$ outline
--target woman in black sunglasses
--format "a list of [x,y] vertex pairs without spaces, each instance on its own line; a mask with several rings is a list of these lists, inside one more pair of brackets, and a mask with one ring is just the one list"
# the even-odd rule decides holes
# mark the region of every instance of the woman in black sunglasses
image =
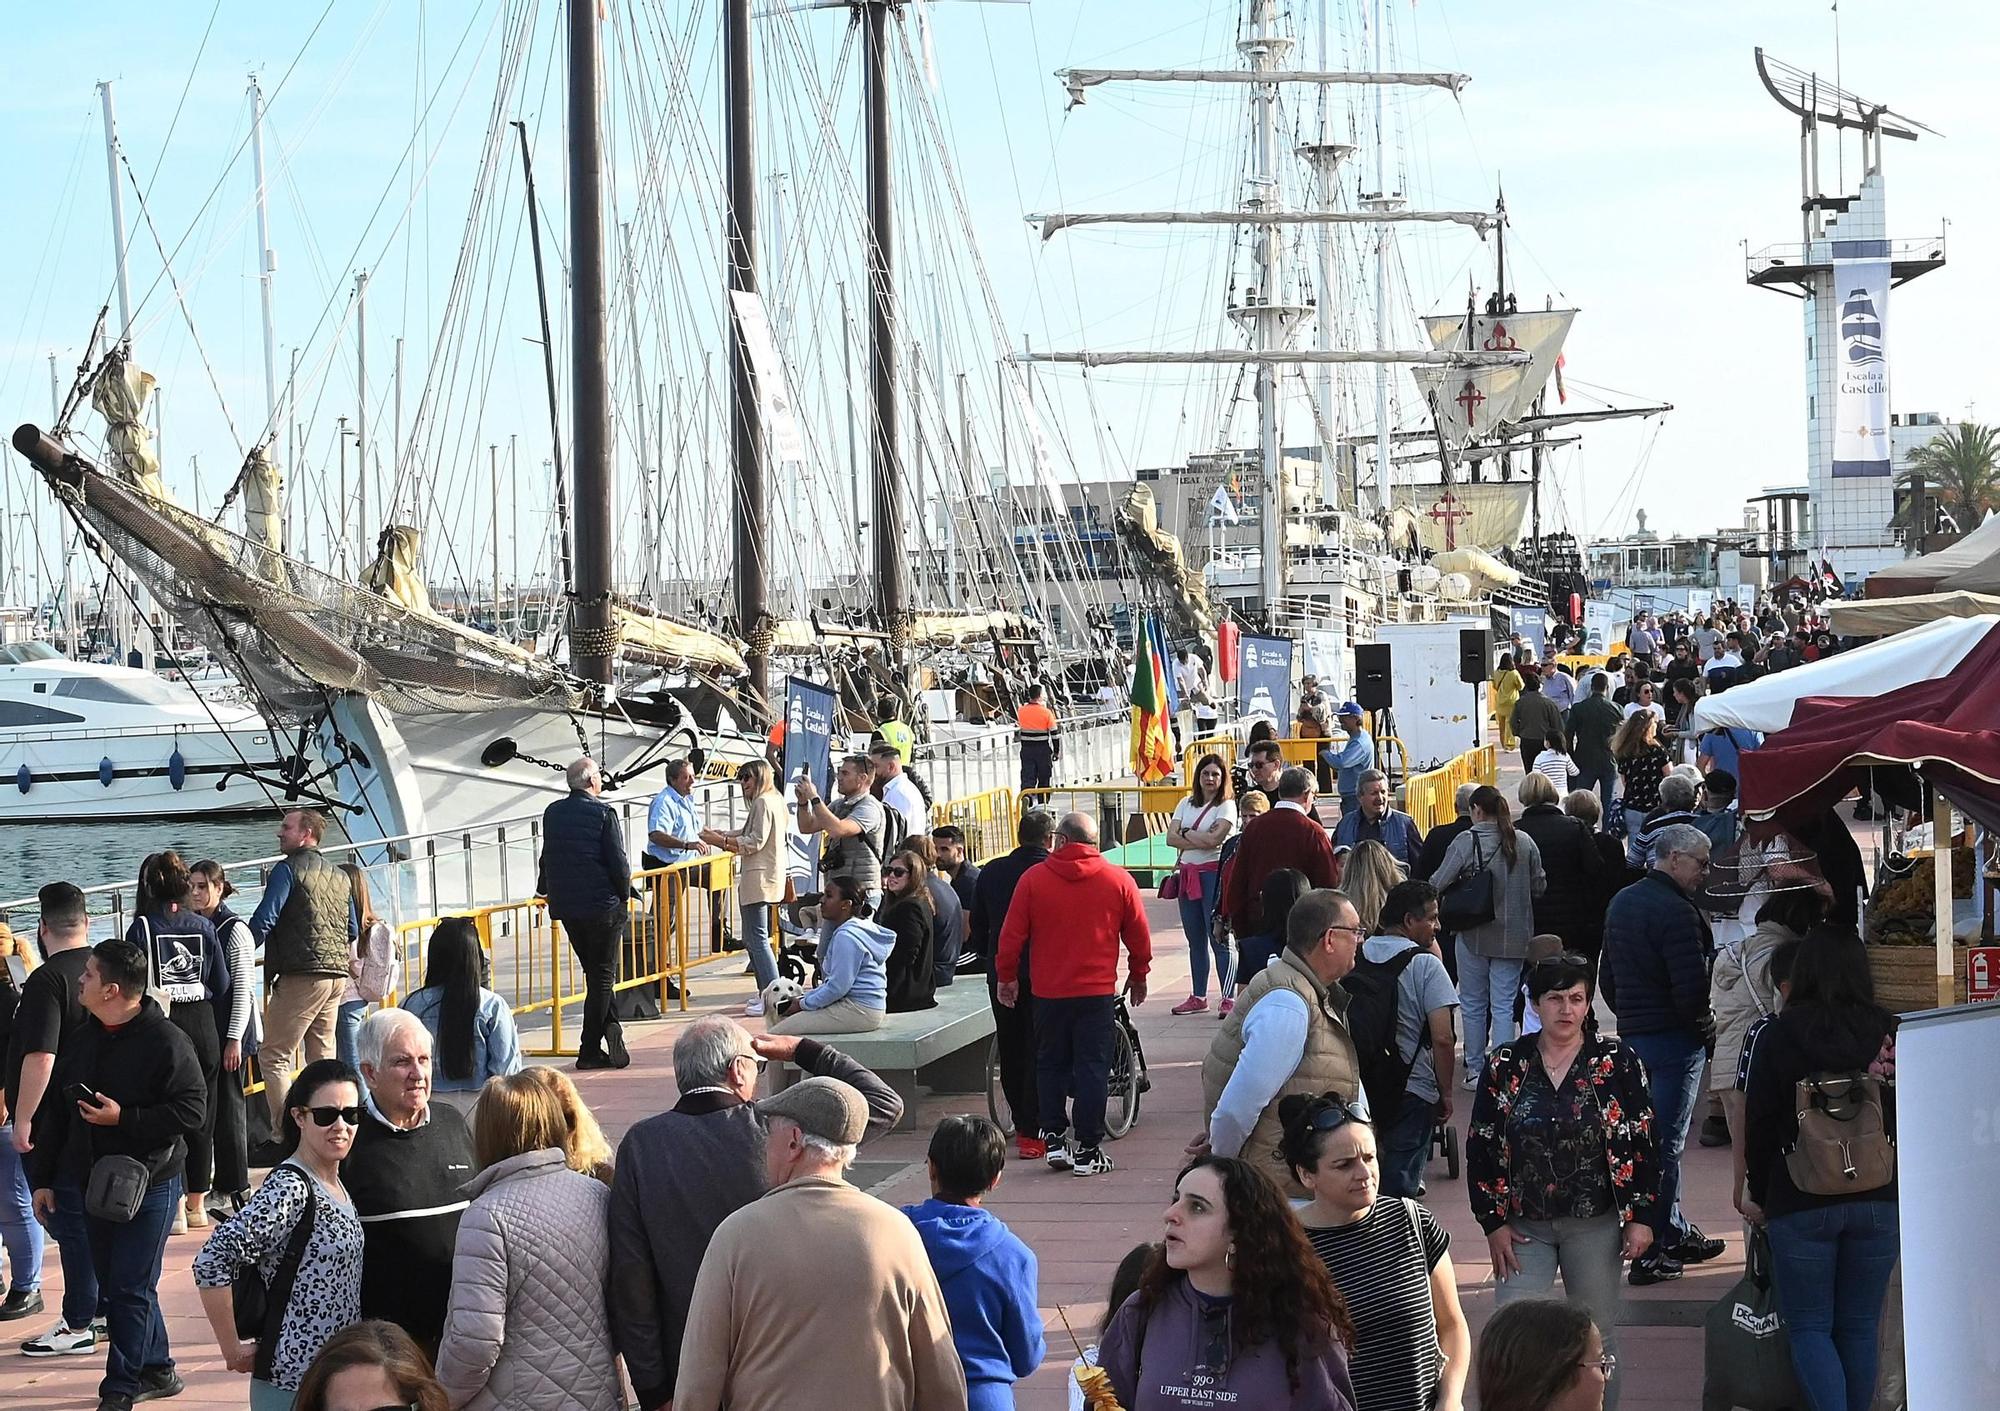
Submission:
[[[250,1411],[290,1411],[301,1381],[328,1338],[359,1318],[363,1231],[340,1177],[340,1163],[351,1148],[363,1112],[361,1079],[354,1069],[334,1058],[309,1063],[290,1086],[284,1120],[285,1157],[238,1215],[215,1228],[193,1263],[194,1279],[228,1370],[251,1376]],[[240,1280],[254,1271],[263,1308],[257,1310]]]
[[895,943],[886,963],[888,1013],[898,1013],[935,1007],[935,940],[934,913],[928,889],[929,869],[918,852],[906,849],[893,852],[882,866],[882,904],[875,920],[895,934]]

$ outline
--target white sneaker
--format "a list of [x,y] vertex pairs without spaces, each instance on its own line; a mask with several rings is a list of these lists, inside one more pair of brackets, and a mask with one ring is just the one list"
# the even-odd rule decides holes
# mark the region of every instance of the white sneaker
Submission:
[[31,1357],[49,1357],[65,1355],[81,1355],[94,1353],[98,1345],[98,1333],[91,1328],[72,1330],[60,1320],[48,1334],[23,1342],[21,1349],[23,1355]]
[[1477,1091],[1480,1085],[1480,1076],[1479,1072],[1467,1071],[1463,1077],[1462,1086],[1464,1090],[1470,1092]]
[[765,1004],[761,994],[745,1005],[743,1012],[744,1017],[762,1017],[765,1013]]

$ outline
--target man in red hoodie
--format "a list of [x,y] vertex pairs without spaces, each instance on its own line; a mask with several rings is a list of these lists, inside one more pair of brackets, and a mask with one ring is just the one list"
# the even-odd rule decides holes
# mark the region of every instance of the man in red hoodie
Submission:
[[[1137,887],[1128,872],[1103,860],[1093,819],[1071,812],[1056,827],[1056,850],[1047,861],[1023,873],[1008,911],[995,964],[997,1000],[1010,1008],[1019,998],[1020,964],[1024,948],[1030,945],[1030,979],[1036,1007],[1038,1097],[1048,1166],[1089,1177],[1112,1169],[1102,1150],[1109,1075],[1115,1043],[1118,948],[1121,940],[1128,954],[1127,992],[1135,1006],[1144,1002],[1151,955],[1150,933]],[[1064,1113],[1074,1134],[1074,1149],[1066,1144]]]

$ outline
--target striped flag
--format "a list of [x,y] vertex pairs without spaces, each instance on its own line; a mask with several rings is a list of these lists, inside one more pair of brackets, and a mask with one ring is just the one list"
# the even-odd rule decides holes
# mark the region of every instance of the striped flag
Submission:
[[1131,760],[1134,774],[1145,784],[1170,775],[1174,769],[1170,724],[1170,688],[1156,624],[1149,618],[1142,622],[1135,648],[1135,668],[1129,694],[1131,710]]

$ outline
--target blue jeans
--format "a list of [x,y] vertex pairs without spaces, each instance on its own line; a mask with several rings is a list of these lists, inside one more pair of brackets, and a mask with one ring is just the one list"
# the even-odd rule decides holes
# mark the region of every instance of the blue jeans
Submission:
[[58,1242],[63,1281],[62,1320],[72,1330],[85,1330],[104,1309],[87,1229],[82,1189],[74,1184],[58,1183],[55,1187],[55,1209],[48,1222],[48,1231]]
[[1416,1198],[1422,1185],[1437,1117],[1435,1103],[1412,1094],[1406,1094],[1393,1122],[1379,1133],[1379,1154],[1380,1193],[1385,1197]]
[[341,1003],[336,1016],[336,1054],[339,1060],[358,1071],[358,1032],[366,1013],[369,1002],[362,1000]]
[[33,1215],[32,1194],[25,1176],[21,1157],[12,1147],[12,1123],[0,1124],[0,1238],[4,1243],[10,1274],[10,1291],[24,1293],[39,1290],[44,1249],[43,1229]]
[[1788,1330],[1792,1360],[1810,1411],[1867,1411],[1874,1397],[1878,1356],[1877,1335],[1884,1297],[1899,1251],[1898,1207],[1892,1200],[1853,1200],[1770,1218],[1767,1227],[1772,1251],[1775,1292]]
[[1603,815],[1600,826],[1600,830],[1606,830],[1611,814],[1611,807],[1619,786],[1619,777],[1614,763],[1608,760],[1603,764],[1593,767],[1581,767],[1573,786],[1578,789],[1595,789],[1599,794]]
[[176,1206],[184,1199],[181,1177],[176,1176],[151,1187],[131,1222],[117,1223],[86,1216],[88,1235],[99,1284],[107,1305],[110,1346],[99,1396],[133,1396],[142,1389],[140,1374],[173,1368],[167,1333],[157,1296],[164,1251]]
[[1099,1148],[1104,1138],[1109,1072],[1114,1052],[1115,995],[1036,999],[1037,1095],[1042,1130],[1060,1135],[1066,1126],[1073,1127],[1078,1149]]
[[1514,1003],[1522,982],[1525,960],[1490,958],[1476,953],[1463,938],[1457,940],[1458,984],[1464,1028],[1465,1067],[1469,1075],[1481,1074],[1490,1048],[1497,1048],[1515,1038]]
[[1680,1031],[1655,1034],[1622,1036],[1622,1042],[1641,1060],[1647,1075],[1649,1092],[1655,1111],[1655,1129],[1660,1174],[1659,1195],[1649,1220],[1655,1236],[1655,1249],[1664,1254],[1687,1230],[1680,1210],[1681,1160],[1691,1120],[1702,1094],[1700,1082],[1706,1059],[1704,1044],[1698,1033]]
[[754,975],[759,995],[777,978],[777,967],[770,943],[770,930],[772,909],[769,904],[744,904],[741,908],[742,937]]
[[1180,919],[1190,946],[1192,994],[1206,998],[1209,986],[1211,951],[1214,959],[1219,990],[1224,998],[1230,997],[1232,987],[1231,946],[1227,938],[1214,935],[1213,924],[1219,900],[1220,884],[1216,873],[1202,876],[1203,896],[1193,899],[1183,893],[1178,900]]

